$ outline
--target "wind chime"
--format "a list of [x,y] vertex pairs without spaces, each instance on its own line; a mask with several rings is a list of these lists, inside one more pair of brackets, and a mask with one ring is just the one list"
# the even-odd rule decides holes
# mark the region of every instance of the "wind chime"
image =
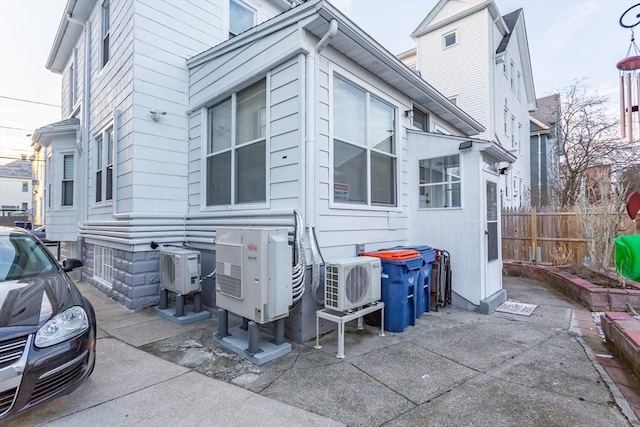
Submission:
[[636,113],[638,124],[640,130],[640,114],[639,110],[640,100],[640,72],[640,51],[635,42],[634,29],[640,22],[640,4],[636,4],[625,11],[620,18],[620,25],[631,30],[631,42],[626,57],[617,63],[617,68],[620,74],[620,120],[621,138],[627,138],[631,143],[634,139],[633,132],[633,114]]

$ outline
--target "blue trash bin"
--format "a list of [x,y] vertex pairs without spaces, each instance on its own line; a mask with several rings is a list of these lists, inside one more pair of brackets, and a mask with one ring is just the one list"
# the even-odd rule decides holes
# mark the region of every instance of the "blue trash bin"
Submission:
[[435,250],[431,247],[426,245],[417,245],[415,246],[398,246],[390,249],[394,250],[402,249],[407,250],[413,250],[418,252],[422,258],[422,265],[419,270],[418,281],[422,286],[418,285],[416,293],[416,318],[420,317],[425,312],[429,312],[430,308],[431,278],[432,264],[435,260],[436,254]]
[[416,311],[416,293],[419,286],[418,277],[422,263],[422,258],[417,251],[409,250],[379,250],[381,251],[363,253],[362,255],[380,258],[382,270],[381,275],[381,298],[385,305],[384,330],[391,332],[403,332],[408,325],[415,325]]

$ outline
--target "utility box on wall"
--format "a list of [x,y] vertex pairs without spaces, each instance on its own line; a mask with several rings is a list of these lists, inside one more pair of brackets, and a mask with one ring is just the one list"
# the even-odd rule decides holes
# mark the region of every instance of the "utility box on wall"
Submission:
[[266,323],[288,316],[292,300],[292,250],[288,243],[288,230],[275,228],[217,228],[216,233],[216,302],[217,306],[260,324]]

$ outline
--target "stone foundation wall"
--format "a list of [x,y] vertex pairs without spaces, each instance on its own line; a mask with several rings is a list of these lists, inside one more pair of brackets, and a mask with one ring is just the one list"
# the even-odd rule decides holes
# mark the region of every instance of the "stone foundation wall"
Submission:
[[107,284],[102,280],[94,277],[94,245],[84,244],[83,261],[85,265],[82,275],[82,279],[101,291],[127,308],[136,311],[159,304],[160,275],[159,270],[159,251],[131,252],[113,249],[113,271],[111,284]]

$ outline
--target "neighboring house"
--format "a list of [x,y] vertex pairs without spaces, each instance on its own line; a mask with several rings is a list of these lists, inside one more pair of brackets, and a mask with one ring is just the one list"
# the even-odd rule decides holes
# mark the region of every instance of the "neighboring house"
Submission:
[[[399,58],[409,66],[414,68],[438,90],[484,126],[486,130],[478,137],[496,142],[517,157],[511,168],[503,164],[500,185],[501,207],[512,207],[530,205],[529,113],[537,108],[533,78],[523,10],[519,9],[506,15],[501,15],[493,0],[440,0],[412,34],[417,48],[400,54]],[[447,133],[433,124],[430,131]]]
[[543,206],[552,205],[556,202],[555,192],[559,189],[560,181],[560,172],[559,159],[561,144],[561,102],[559,93],[537,99],[538,110],[530,115],[530,125],[531,175],[531,206]]
[[[24,220],[25,214],[30,220],[32,213],[32,163],[25,157],[19,160],[15,160],[0,166],[0,216],[4,217],[13,216],[20,214],[20,218],[15,218],[18,220]],[[13,225],[13,218],[5,218],[2,223],[6,225]]]
[[[48,62],[48,68],[63,75],[63,121],[38,129],[33,138],[36,146],[45,149],[53,203],[47,213],[47,233],[78,249],[85,263],[83,278],[132,310],[158,303],[158,258],[161,245],[187,246],[202,251],[203,276],[215,268],[215,232],[222,226],[275,226],[293,229],[295,209],[303,214],[309,289],[287,320],[287,336],[302,341],[315,335],[316,294],[320,258],[310,246],[315,242],[325,260],[353,256],[359,244],[367,251],[399,245],[429,244],[451,251],[454,299],[457,306],[488,312],[507,297],[502,289],[498,197],[499,166],[515,161],[515,156],[494,142],[468,137],[482,133],[485,128],[428,84],[326,1],[312,1],[290,7],[289,2],[272,0],[254,1],[168,2],[136,0],[69,2]],[[216,304],[212,279],[203,281],[204,303]],[[62,205],[70,181],[74,182],[72,206]],[[446,133],[428,132],[435,127]]]

